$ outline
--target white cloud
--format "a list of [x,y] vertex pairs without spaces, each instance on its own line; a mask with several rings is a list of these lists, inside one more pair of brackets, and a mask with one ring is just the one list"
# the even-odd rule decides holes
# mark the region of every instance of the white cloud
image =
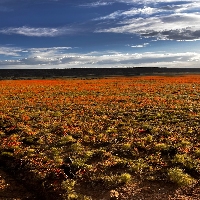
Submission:
[[[169,0],[165,1],[161,0],[141,0],[143,1],[135,0],[128,0],[122,1],[118,0],[118,2],[132,4],[135,6],[128,10],[119,10],[112,13],[108,15],[100,17],[94,20],[109,20],[110,27],[97,29],[95,32],[127,33],[139,35],[143,37],[154,37],[158,39],[167,40],[196,40],[200,39],[200,23],[199,25],[200,17],[200,1],[198,2],[190,0],[186,1],[177,1]],[[161,3],[165,2],[166,6]]]
[[79,5],[79,6],[84,7],[90,7],[88,8],[96,7],[105,6],[113,4],[113,2],[108,2],[99,1],[95,2],[89,3]]
[[176,5],[179,1],[181,3],[190,2],[194,2],[194,0],[189,0],[185,1],[181,0],[115,0],[118,2],[128,4],[134,4],[138,3],[143,4],[150,4],[154,3],[152,4],[159,3],[164,3],[162,2],[169,3],[176,3]]
[[117,67],[143,67],[147,66],[168,67],[195,67],[199,66],[200,62],[200,54],[192,52],[178,53],[173,53],[161,52],[155,53],[155,52],[133,53],[135,54],[116,52],[93,52],[85,54],[64,52],[65,53],[61,53],[61,49],[56,47],[51,49],[50,48],[44,49],[26,49],[29,53],[29,57],[16,60],[11,59],[2,61],[0,61],[0,68],[4,67],[5,68],[65,68],[88,67]]
[[1,47],[0,45],[0,55],[9,56],[18,56],[16,57],[20,56],[20,52],[23,51],[19,48],[11,47]]
[[121,11],[116,11],[106,16],[101,17],[93,19],[96,20],[103,20],[114,19],[119,18],[117,17],[124,15],[122,13],[124,12]]
[[137,45],[133,45],[130,47],[135,48],[141,48],[145,47],[150,43],[143,43],[145,44]]
[[200,23],[199,25],[200,18],[200,14],[192,13],[180,13],[178,14],[173,14],[166,16],[159,16],[144,18],[141,17],[139,18],[126,19],[121,21],[113,28],[102,29],[95,31],[98,32],[105,32],[120,33],[124,33],[137,34],[144,37],[155,37],[159,39],[164,39],[169,40],[167,39],[178,40],[195,40],[200,39]]
[[144,6],[144,8],[140,8],[136,9],[138,8],[133,8],[130,10],[123,12],[122,14],[126,16],[133,16],[138,14],[145,15],[149,15],[160,12],[159,10],[155,8],[149,7]]
[[183,12],[181,13],[187,12],[185,13],[190,12],[199,12],[200,6],[200,2],[196,2],[192,1],[193,2],[187,1],[187,3],[182,4],[178,5],[174,5],[174,4],[162,7],[162,9],[167,10],[172,10],[177,13]]
[[3,47],[5,46],[0,46],[0,55],[16,57],[23,57],[24,52],[25,53],[32,57],[42,55],[44,57],[48,57],[62,54],[62,53],[67,51],[68,50],[72,49],[72,47],[61,47],[43,48],[19,48],[10,46]]
[[126,17],[124,18],[131,17],[132,17],[139,14],[142,15],[150,15],[161,12],[161,10],[154,8],[144,6],[146,7],[142,8],[133,8],[129,10],[125,11],[123,11],[119,10],[112,13],[106,16],[100,17],[93,20],[105,20],[116,19],[122,17]]
[[71,28],[62,27],[58,28],[36,28],[24,26],[20,27],[11,27],[3,29],[0,29],[0,33],[11,35],[13,34],[17,34],[31,37],[54,37],[58,36],[63,35],[73,34],[75,30]]
[[[199,12],[200,10],[200,2],[194,2],[193,0],[189,0],[184,2],[180,0],[175,1],[173,0],[169,1],[157,0],[142,0],[144,1],[136,0],[126,0],[124,1],[118,0],[118,2],[125,3],[133,4],[135,6],[130,9],[126,11],[121,11],[123,10],[116,11],[108,15],[97,18],[96,20],[100,20],[115,19],[121,17],[125,18],[137,15],[151,15],[160,14],[161,16],[166,13],[169,14],[169,11],[171,11],[171,13],[186,13],[190,11],[192,13]],[[169,3],[168,5],[164,6],[158,3],[164,3],[162,2]],[[175,3],[177,4],[172,4]]]

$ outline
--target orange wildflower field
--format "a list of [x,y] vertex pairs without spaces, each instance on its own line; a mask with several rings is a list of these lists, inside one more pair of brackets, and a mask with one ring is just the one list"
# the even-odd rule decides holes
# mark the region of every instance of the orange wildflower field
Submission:
[[[173,188],[195,191],[199,188],[200,167],[200,75],[184,75],[182,76],[151,76],[129,77],[115,77],[95,79],[14,80],[0,80],[0,160],[6,169],[45,199],[103,199],[107,192],[115,199],[137,199],[137,194],[125,192],[128,186],[132,187],[138,182],[173,184]],[[64,161],[70,157],[71,161],[68,165],[73,178],[66,174],[61,167]],[[175,190],[170,192],[171,198],[175,198]],[[199,198],[198,193],[194,199]]]

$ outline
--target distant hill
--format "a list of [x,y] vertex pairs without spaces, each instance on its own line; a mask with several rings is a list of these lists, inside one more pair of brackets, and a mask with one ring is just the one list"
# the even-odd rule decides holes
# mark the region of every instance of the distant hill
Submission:
[[58,78],[65,77],[63,78],[94,77],[99,77],[118,76],[134,76],[143,75],[164,74],[177,74],[188,73],[192,74],[196,73],[200,73],[200,68],[167,68],[147,67],[138,67],[134,68],[83,68],[61,69],[0,69],[0,79],[20,79],[47,78]]

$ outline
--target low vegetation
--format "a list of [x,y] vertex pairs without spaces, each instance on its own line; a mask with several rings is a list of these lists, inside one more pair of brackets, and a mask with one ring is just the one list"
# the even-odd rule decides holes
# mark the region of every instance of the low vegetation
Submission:
[[[196,75],[170,77],[158,76],[124,77],[83,80],[79,79],[73,80],[5,80],[0,82],[0,159],[9,170],[23,180],[36,191],[43,192],[49,199],[57,197],[61,199],[93,199],[96,193],[115,189],[134,180],[136,177],[143,180],[173,182],[180,187],[185,186],[194,187],[198,182],[200,175],[200,106],[199,102],[200,96],[200,76]],[[73,179],[67,178],[60,167],[67,157],[71,158],[70,168],[75,176]]]

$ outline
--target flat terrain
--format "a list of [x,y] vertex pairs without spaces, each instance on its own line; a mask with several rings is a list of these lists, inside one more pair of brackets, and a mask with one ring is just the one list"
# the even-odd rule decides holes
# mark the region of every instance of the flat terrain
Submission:
[[168,68],[148,67],[135,67],[131,68],[75,68],[67,69],[69,68],[63,69],[0,69],[0,79],[44,79],[65,78],[86,78],[84,79],[97,77],[101,78],[103,77],[124,76],[136,76],[143,75],[141,76],[148,75],[169,75],[171,76],[185,74],[200,74],[200,68]]
[[[193,75],[165,76],[139,76],[80,79],[24,80],[0,80],[0,161],[6,170],[32,193],[37,195],[39,199],[57,200],[70,199],[90,200],[109,199],[159,199],[200,199],[200,187],[199,183],[200,175],[200,84],[200,75]],[[7,192],[7,177],[4,173],[2,181],[3,192]],[[14,184],[13,188],[16,192],[16,199],[18,194]]]

